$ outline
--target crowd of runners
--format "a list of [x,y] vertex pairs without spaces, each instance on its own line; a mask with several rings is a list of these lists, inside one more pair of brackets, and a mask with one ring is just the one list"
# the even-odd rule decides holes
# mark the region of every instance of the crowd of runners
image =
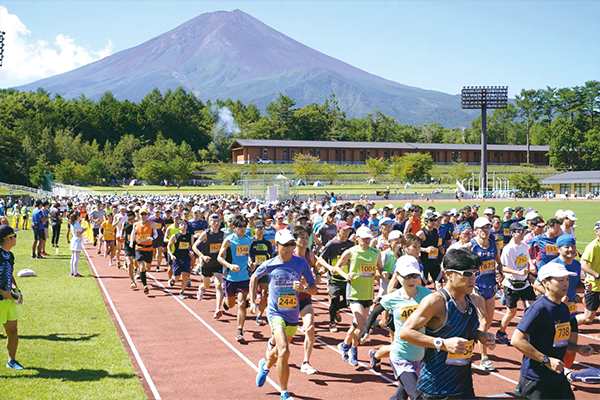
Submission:
[[[578,326],[595,323],[600,301],[600,220],[594,224],[595,239],[578,254],[575,224],[578,219],[573,211],[557,210],[554,216],[543,216],[529,207],[481,208],[476,204],[459,209],[439,210],[414,204],[377,206],[375,202],[341,203],[333,194],[304,201],[264,202],[232,196],[88,196],[36,201],[29,209],[23,204],[13,206],[13,228],[5,218],[0,237],[3,258],[0,267],[0,320],[11,338],[10,318],[16,318],[11,292],[12,264],[9,241],[18,229],[33,229],[32,259],[47,258],[46,239],[52,235],[51,245],[58,250],[63,218],[67,220],[66,238],[71,250],[71,277],[80,277],[78,263],[86,240],[115,267],[129,275],[129,289],[149,294],[146,272],[167,270],[169,286],[183,299],[208,301],[207,291],[215,294],[214,319],[236,314],[235,340],[244,341],[244,327],[250,318],[259,326],[270,325],[271,333],[264,358],[258,362],[257,386],[263,386],[271,369],[275,367],[283,399],[291,398],[288,391],[290,342],[300,325],[304,333],[302,373],[319,374],[310,362],[315,341],[315,315],[310,297],[325,289],[329,297],[328,323],[330,332],[338,332],[342,311],[348,308],[353,320],[338,347],[343,360],[357,367],[359,347],[370,340],[373,327],[388,329],[391,343],[369,352],[370,367],[379,373],[382,358],[388,358],[399,387],[390,399],[475,398],[470,364],[474,352],[479,351],[483,369],[496,370],[487,354],[497,351],[496,345],[512,345],[523,354],[518,392],[529,399],[574,398],[570,383],[579,379],[593,380],[598,371],[571,372],[575,358],[599,353],[596,347],[578,344]],[[497,331],[490,331],[497,301],[507,310]],[[511,338],[506,333],[521,301],[526,309]],[[199,290],[192,292],[192,280],[199,280]],[[578,284],[584,286],[584,297],[577,295]]]

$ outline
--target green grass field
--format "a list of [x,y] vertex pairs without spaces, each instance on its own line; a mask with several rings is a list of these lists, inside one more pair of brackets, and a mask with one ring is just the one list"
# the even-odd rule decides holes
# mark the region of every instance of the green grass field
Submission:
[[[15,271],[30,268],[36,271],[38,277],[16,278],[24,296],[24,304],[19,307],[19,325],[20,339],[17,358],[25,367],[24,371],[12,371],[4,366],[7,356],[3,342],[0,351],[0,399],[144,399],[146,395],[130,360],[121,342],[97,285],[84,258],[80,262],[80,271],[86,278],[70,278],[69,273],[70,252],[62,234],[60,254],[43,260],[32,260],[30,256],[32,237],[31,231],[18,231],[18,245],[12,250],[16,257]],[[53,253],[49,242],[46,251]]]

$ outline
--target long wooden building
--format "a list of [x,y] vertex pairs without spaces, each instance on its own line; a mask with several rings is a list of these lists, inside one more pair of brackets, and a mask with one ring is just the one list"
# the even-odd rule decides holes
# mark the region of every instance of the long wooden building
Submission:
[[[318,157],[322,162],[333,163],[364,163],[367,158],[388,158],[409,153],[430,153],[435,163],[442,164],[448,164],[459,160],[471,164],[479,164],[481,159],[481,145],[475,144],[459,144],[388,142],[356,142],[272,140],[235,139],[228,149],[232,151],[232,163],[243,164],[255,162],[259,159],[270,160],[276,163],[293,163],[294,156],[299,153],[308,154]],[[488,144],[487,148],[488,156],[488,164],[517,165],[527,162],[527,147],[523,145],[498,145]],[[530,146],[530,163],[538,165],[549,165],[549,146]]]

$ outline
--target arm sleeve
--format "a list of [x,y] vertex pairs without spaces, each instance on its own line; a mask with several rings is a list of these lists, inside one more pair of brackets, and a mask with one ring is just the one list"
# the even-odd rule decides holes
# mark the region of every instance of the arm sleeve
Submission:
[[268,270],[267,268],[270,263],[268,262],[269,260],[266,261],[259,266],[255,270],[253,275],[260,279],[261,278],[268,274]]

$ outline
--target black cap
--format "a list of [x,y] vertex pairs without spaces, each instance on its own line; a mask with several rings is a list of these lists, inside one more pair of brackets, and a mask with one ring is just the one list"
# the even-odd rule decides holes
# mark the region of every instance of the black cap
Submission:
[[35,202],[35,206],[38,206],[43,204],[42,200],[41,199],[37,199]]
[[5,238],[10,235],[15,233],[13,228],[9,225],[0,225],[0,242],[4,241]]
[[514,210],[516,212],[524,210],[523,207],[519,206],[516,206]]
[[308,217],[302,214],[300,215],[299,215],[295,218],[295,222],[299,222],[301,219],[305,219],[308,220]]
[[261,220],[257,220],[254,224],[254,228],[258,229],[259,228],[264,228],[265,226],[264,222]]
[[524,230],[525,228],[518,222],[514,222],[510,225],[509,230],[510,228],[510,232],[514,232],[518,230]]

